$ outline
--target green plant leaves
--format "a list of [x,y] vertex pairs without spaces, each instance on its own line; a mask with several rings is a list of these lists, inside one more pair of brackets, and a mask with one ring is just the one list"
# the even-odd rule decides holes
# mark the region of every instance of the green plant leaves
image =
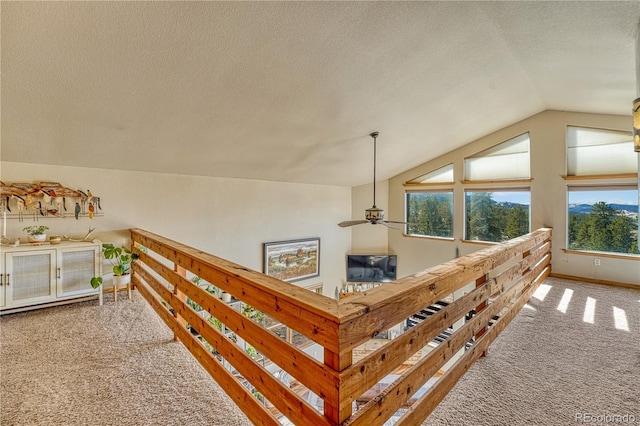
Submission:
[[92,288],[97,289],[103,282],[103,281],[102,277],[93,277],[91,280],[91,284]]
[[126,247],[116,247],[110,243],[104,243],[102,246],[104,256],[113,266],[113,271],[114,275],[122,275],[128,272],[131,268],[131,263],[137,260],[139,256]]
[[28,226],[22,229],[25,231],[30,235],[39,235],[43,234],[49,229],[47,226],[41,225],[31,225],[33,226]]

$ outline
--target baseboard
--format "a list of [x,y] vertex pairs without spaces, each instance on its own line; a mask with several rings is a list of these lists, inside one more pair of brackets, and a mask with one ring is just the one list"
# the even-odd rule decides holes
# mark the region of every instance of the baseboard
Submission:
[[0,315],[10,314],[33,310],[52,307],[57,306],[79,302],[94,300],[100,296],[94,293],[93,295],[82,296],[78,297],[70,298],[37,304],[30,305],[0,310]]
[[635,289],[640,291],[640,285],[628,283],[618,282],[607,280],[597,279],[575,276],[571,275],[559,274],[551,272],[550,277],[565,279],[576,281],[581,281],[598,284],[608,285],[618,287]]

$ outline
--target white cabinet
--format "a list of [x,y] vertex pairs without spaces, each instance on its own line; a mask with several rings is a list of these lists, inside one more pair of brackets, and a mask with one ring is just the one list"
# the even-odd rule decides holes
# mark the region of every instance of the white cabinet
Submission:
[[3,247],[0,262],[0,314],[70,302],[77,298],[100,296],[100,289],[93,289],[90,284],[91,277],[100,275],[100,243],[69,243],[50,245]]

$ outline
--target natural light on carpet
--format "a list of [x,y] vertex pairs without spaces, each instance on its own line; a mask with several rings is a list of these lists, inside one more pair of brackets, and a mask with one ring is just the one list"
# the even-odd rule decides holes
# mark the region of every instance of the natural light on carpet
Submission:
[[590,297],[587,297],[584,314],[583,317],[583,322],[587,323],[594,324],[595,310],[596,300]]
[[566,313],[569,304],[573,294],[573,290],[569,289],[565,289],[564,293],[561,299],[557,308],[557,310],[563,313]]
[[618,308],[614,306],[613,309],[613,315],[616,329],[629,332],[629,328],[626,313],[623,309]]
[[532,297],[533,297],[541,301],[545,301],[544,300],[550,290],[552,286],[545,284],[541,284],[535,292]]

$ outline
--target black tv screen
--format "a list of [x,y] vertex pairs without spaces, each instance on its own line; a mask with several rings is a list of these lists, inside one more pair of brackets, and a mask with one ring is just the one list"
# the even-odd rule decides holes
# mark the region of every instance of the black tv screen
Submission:
[[397,259],[397,255],[347,255],[347,282],[387,282],[396,280]]

